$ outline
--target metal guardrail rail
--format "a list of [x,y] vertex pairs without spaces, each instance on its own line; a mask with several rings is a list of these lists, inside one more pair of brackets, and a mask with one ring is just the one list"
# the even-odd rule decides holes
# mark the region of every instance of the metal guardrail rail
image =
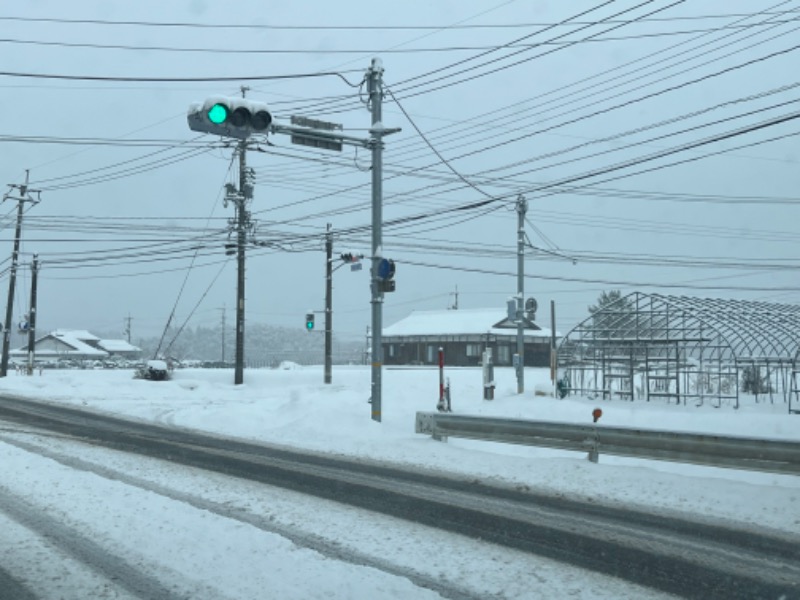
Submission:
[[657,430],[641,430],[613,427],[460,415],[450,413],[418,412],[416,416],[416,433],[433,435],[434,439],[445,440],[448,436],[472,439],[587,452],[590,460],[596,462],[600,453],[628,457],[690,463],[708,466],[800,475],[800,442],[731,436],[672,432]]

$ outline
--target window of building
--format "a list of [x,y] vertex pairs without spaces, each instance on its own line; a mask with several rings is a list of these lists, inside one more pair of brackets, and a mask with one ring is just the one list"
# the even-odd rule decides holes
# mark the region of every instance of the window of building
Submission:
[[481,344],[471,344],[467,343],[466,346],[466,357],[479,357],[481,354]]
[[430,363],[434,362],[437,356],[437,347],[433,345],[428,345],[426,355],[426,362]]
[[511,364],[511,353],[509,345],[499,345],[497,349],[498,357],[498,364]]

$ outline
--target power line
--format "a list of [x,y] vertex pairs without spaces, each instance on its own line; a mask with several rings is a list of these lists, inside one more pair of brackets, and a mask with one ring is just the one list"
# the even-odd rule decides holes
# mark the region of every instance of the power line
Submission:
[[[571,101],[565,104],[573,104],[577,101],[588,99],[598,95],[598,93],[605,93],[612,89],[618,88],[623,84],[616,84],[610,87],[610,83],[628,75],[618,75],[612,78],[601,81],[583,89],[574,91],[567,94],[563,94],[546,102],[542,102],[533,107],[523,110],[514,112],[505,117],[490,119],[488,117],[493,114],[512,109],[522,104],[538,99],[547,97],[575,86],[612,73],[619,70],[672,50],[705,37],[705,35],[701,35],[689,40],[673,45],[668,48],[657,51],[619,66],[546,92],[541,93],[525,101],[519,102],[504,108],[493,111],[462,121],[457,124],[440,128],[440,130],[455,129],[448,137],[457,137],[461,145],[473,144],[466,140],[479,134],[473,124],[479,121],[481,125],[480,131],[484,132],[487,127],[492,126],[495,128],[503,122],[507,122],[512,125],[514,131],[518,131],[521,126],[521,113],[528,112],[548,105],[553,104],[558,108],[563,108],[566,99],[577,94],[596,88],[600,88],[599,92],[588,95],[584,95],[580,98]],[[658,75],[663,74],[664,66],[659,66],[666,61],[679,57],[691,51],[701,50],[712,42],[706,42],[696,48],[684,51],[672,57],[666,59],[662,59],[650,65],[652,68],[659,65]],[[572,109],[554,117],[549,117],[549,119],[555,118],[559,116],[565,116],[581,109],[597,106],[598,100],[593,100],[591,104],[585,105],[577,109]],[[532,114],[529,118],[537,117],[537,126],[543,120],[539,117],[546,111],[540,111]],[[567,121],[556,126],[557,128],[575,121],[573,121]],[[721,40],[735,35],[735,33],[722,36]],[[552,130],[551,129],[536,131],[530,135]],[[642,70],[641,66],[629,74],[634,74],[638,71]],[[617,94],[617,95],[605,98],[604,100],[608,100],[623,94]],[[497,147],[498,145],[494,145],[482,149],[491,149]],[[636,100],[636,102],[648,99],[648,97],[644,97]],[[618,105],[610,109],[620,108],[626,105]],[[482,133],[481,137],[482,141],[486,136]],[[594,116],[598,113],[592,113],[588,117]],[[504,133],[500,133],[493,137],[498,137]],[[646,86],[640,86],[635,89],[640,89]],[[517,138],[511,141],[517,141],[522,138]],[[499,145],[503,145],[510,142],[503,142]],[[636,78],[641,79],[642,75]],[[689,83],[699,83],[699,81]],[[439,130],[434,130],[434,134]],[[441,135],[432,138],[441,137]]]
[[[176,53],[249,54],[262,55],[311,55],[356,54],[363,55],[372,53],[389,54],[416,54],[494,50],[498,46],[481,46],[469,45],[407,48],[390,48],[377,50],[373,48],[332,48],[322,49],[302,48],[237,48],[215,47],[183,47],[155,45],[107,44],[11,38],[0,38],[2,44],[64,48],[133,51],[154,51]],[[799,21],[799,17],[766,23],[755,23],[739,25],[724,25],[712,28],[662,31],[610,37],[591,37],[578,40],[548,41],[529,44],[510,44],[503,46],[510,49],[520,48],[529,49],[541,46],[561,46],[579,43],[591,43],[616,42],[707,33],[732,29],[738,30],[751,29],[776,24],[783,24]],[[621,25],[641,22],[646,20],[618,21]],[[613,23],[617,21],[607,19],[606,23]],[[572,21],[570,25],[580,23]]]
[[[569,23],[559,22],[534,22],[479,24],[441,25],[427,25],[421,24],[403,25],[370,24],[366,25],[283,25],[212,23],[186,22],[164,22],[132,20],[72,19],[66,18],[40,17],[0,16],[0,21],[115,26],[136,26],[170,28],[230,29],[327,31],[346,30],[357,30],[380,31],[403,30],[480,29],[506,29],[538,27],[549,27],[573,25],[583,25],[590,22],[576,20]],[[694,15],[649,18],[642,21],[659,23],[664,22],[723,19],[749,16],[750,13],[726,13],[724,14]],[[778,12],[765,12],[770,15],[779,15],[784,13]],[[609,22],[630,23],[626,19]]]
[[343,73],[362,73],[356,69],[351,71],[306,73],[275,75],[213,76],[209,77],[145,77],[74,75],[21,72],[0,71],[0,76],[40,79],[71,80],[109,82],[140,82],[163,83],[208,82],[219,82],[264,81],[327,77],[332,76],[340,78],[348,85],[352,87],[358,87],[344,77]]
[[[779,287],[757,286],[698,285],[683,283],[648,282],[620,280],[594,279],[571,277],[536,275],[525,273],[524,278],[535,280],[556,281],[618,287],[674,289],[676,288],[698,290],[743,291],[774,292],[793,291],[800,291],[800,287],[790,286]],[[463,272],[510,277],[516,277],[518,273],[507,271],[501,271],[468,267],[460,267],[423,262],[395,259],[395,263],[421,267],[459,272]]]

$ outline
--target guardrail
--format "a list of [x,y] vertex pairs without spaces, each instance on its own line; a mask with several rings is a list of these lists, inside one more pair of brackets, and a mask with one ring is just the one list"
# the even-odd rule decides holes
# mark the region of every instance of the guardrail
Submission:
[[417,412],[416,417],[416,433],[432,435],[436,439],[445,441],[448,436],[487,441],[518,444],[587,452],[590,460],[597,462],[600,453],[628,457],[689,463],[710,466],[800,475],[800,442],[705,434],[681,433],[657,430],[638,430],[625,428],[472,416],[437,413]]

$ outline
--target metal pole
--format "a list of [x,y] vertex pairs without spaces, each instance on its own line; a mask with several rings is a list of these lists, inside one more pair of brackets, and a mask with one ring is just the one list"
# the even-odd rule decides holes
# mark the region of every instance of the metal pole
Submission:
[[518,224],[518,263],[517,286],[517,345],[518,365],[517,372],[518,394],[524,393],[524,327],[525,323],[524,316],[524,263],[525,241],[524,219],[527,209],[527,202],[524,196],[520,195],[517,200]]
[[444,365],[444,351],[442,347],[439,347],[438,351],[439,367],[439,402],[440,406],[444,406],[444,377],[443,373]]
[[332,264],[333,236],[331,230],[331,224],[328,222],[326,237],[326,282],[325,305],[325,354],[324,377],[324,383],[329,385],[332,381]]
[[221,310],[221,363],[223,369],[225,365],[225,338],[226,316],[226,309],[224,303],[223,306],[220,310]]
[[[244,356],[245,314],[245,258],[246,230],[248,223],[247,202],[252,196],[252,188],[247,182],[247,173],[246,156],[247,140],[242,140],[239,145],[240,170],[239,177],[239,192],[236,197],[237,221],[237,285],[235,371],[234,385],[243,384]],[[242,86],[241,90],[243,99],[248,88]]]
[[245,299],[245,259],[246,225],[247,220],[244,195],[246,171],[246,141],[242,141],[239,148],[240,156],[240,189],[236,199],[237,225],[237,290],[236,323],[235,364],[235,375],[234,384],[243,384],[244,354]]
[[28,337],[28,358],[27,375],[33,375],[34,369],[35,347],[36,333],[35,335],[36,325],[37,299],[37,291],[38,269],[39,265],[37,255],[34,255],[32,266],[32,276],[31,291]]
[[372,186],[372,242],[371,265],[372,350],[371,363],[371,419],[380,422],[382,418],[382,314],[383,293],[378,276],[378,266],[382,256],[382,112],[382,79],[383,69],[381,59],[373,58],[368,74],[368,91],[371,113]]
[[554,397],[556,397],[555,391],[557,376],[556,331],[556,327],[555,304],[554,300],[551,300],[551,354],[550,358],[551,366],[551,382],[554,387]]

